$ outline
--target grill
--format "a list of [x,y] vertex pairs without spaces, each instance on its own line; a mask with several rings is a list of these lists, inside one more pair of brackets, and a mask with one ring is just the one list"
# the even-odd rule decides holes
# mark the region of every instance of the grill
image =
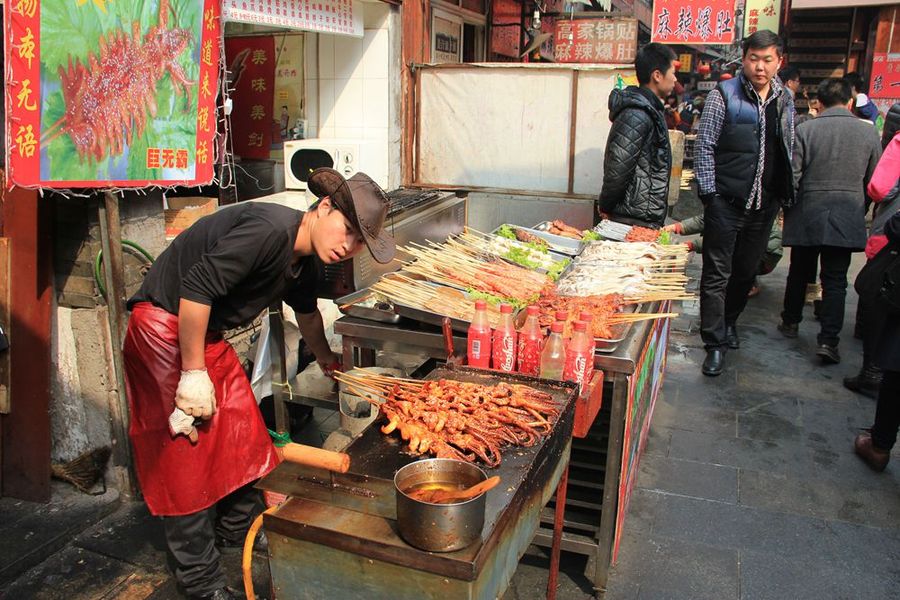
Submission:
[[[399,188],[387,193],[390,203],[386,226],[394,237],[398,246],[405,245],[411,242],[423,243],[427,240],[444,241],[448,236],[461,232],[466,222],[466,196],[447,191],[411,188]],[[384,266],[374,261],[369,252],[363,251],[350,260],[331,265],[319,265],[318,291],[319,297],[334,299],[369,286],[383,274],[398,269],[401,263],[395,261]]]

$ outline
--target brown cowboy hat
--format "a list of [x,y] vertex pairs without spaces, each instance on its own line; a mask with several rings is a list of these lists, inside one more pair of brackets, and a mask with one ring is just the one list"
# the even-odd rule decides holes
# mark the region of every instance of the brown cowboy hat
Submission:
[[389,207],[389,200],[382,188],[367,175],[359,171],[347,180],[336,170],[329,168],[317,168],[310,176],[307,183],[310,191],[318,198],[330,197],[333,205],[341,211],[361,233],[370,252],[376,261],[383,264],[389,263],[393,259],[396,247],[393,237],[383,228]]

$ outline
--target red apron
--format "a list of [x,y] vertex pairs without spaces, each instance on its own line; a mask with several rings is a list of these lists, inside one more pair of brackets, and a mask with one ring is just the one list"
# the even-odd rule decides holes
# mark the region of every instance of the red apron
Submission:
[[277,465],[278,460],[249,383],[232,347],[217,334],[209,334],[206,339],[205,358],[208,373],[215,387],[217,410],[213,417],[198,427],[199,441],[195,446],[183,435],[172,438],[168,429],[168,418],[175,406],[174,399],[180,376],[181,364],[178,337],[178,317],[148,303],[138,303],[132,311],[124,344],[124,362],[131,415],[129,434],[133,445],[135,465],[142,492],[151,513],[157,516],[176,516],[194,513],[209,507],[236,489],[265,475]]

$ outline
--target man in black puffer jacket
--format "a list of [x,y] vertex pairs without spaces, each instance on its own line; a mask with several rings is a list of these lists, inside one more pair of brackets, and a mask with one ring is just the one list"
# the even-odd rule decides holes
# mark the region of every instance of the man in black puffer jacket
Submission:
[[609,98],[610,119],[613,123],[608,137],[604,161],[604,178],[594,217],[596,225],[605,215],[614,221],[659,229],[665,222],[671,164],[671,151],[664,116],[664,99],[672,93],[676,82],[674,61],[676,56],[669,47],[655,42],[646,45],[637,53],[635,67],[640,87],[630,86],[623,90],[613,90]]

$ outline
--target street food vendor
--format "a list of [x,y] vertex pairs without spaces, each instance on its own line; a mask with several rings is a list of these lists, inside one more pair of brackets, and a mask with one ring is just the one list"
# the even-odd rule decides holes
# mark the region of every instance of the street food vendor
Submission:
[[383,190],[362,172],[346,179],[333,169],[317,169],[308,180],[309,189],[320,200],[306,212],[266,202],[239,203],[205,217],[178,236],[153,265],[136,295],[128,303],[131,313],[123,350],[131,415],[130,433],[138,479],[151,514],[163,517],[167,545],[175,563],[176,579],[191,598],[229,599],[236,596],[226,587],[218,548],[241,546],[246,532],[262,503],[253,483],[273,469],[279,461],[234,348],[224,341],[221,332],[248,324],[274,302],[282,299],[295,310],[300,332],[326,374],[340,364],[326,341],[322,317],[317,308],[315,258],[328,265],[351,258],[366,246],[378,263],[391,262],[395,249],[394,240],[383,230],[389,202]]

